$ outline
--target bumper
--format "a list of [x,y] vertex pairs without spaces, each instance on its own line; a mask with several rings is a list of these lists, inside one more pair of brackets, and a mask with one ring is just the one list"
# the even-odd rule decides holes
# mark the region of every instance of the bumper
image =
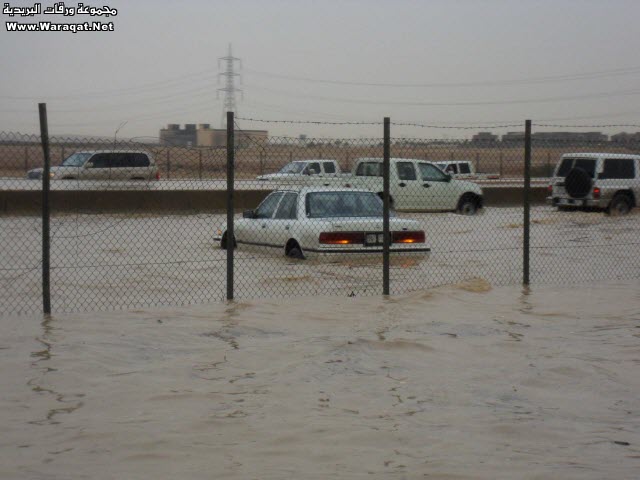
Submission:
[[605,208],[607,204],[603,199],[575,199],[568,197],[547,197],[546,200],[547,204],[554,206],[563,207],[573,207],[578,208],[582,207],[595,208]]

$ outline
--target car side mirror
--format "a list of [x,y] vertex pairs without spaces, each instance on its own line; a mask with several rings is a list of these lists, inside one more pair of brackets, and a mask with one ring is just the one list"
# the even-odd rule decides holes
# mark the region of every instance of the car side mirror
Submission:
[[253,210],[245,210],[243,213],[243,218],[252,218],[250,219],[256,218],[255,211]]
[[92,161],[90,161],[85,164],[84,168],[93,168],[93,164],[94,165]]
[[447,174],[445,180],[447,183],[451,182],[452,178],[453,177],[449,174]]

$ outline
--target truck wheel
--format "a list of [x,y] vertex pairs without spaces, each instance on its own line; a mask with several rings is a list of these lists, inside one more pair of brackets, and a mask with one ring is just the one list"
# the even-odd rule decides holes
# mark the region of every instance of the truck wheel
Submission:
[[470,216],[476,214],[478,210],[478,201],[476,197],[472,195],[464,195],[460,200],[458,204],[458,212],[462,215],[466,215]]
[[632,207],[632,203],[628,196],[620,194],[617,194],[612,200],[607,210],[607,214],[614,216],[626,215],[630,212]]

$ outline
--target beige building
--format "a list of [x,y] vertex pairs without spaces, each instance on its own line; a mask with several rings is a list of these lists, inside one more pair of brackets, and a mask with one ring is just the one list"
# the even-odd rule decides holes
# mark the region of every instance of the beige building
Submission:
[[[199,124],[196,129],[196,124],[186,124],[184,130],[177,124],[170,124],[167,128],[160,130],[160,140],[162,144],[172,145],[206,147],[226,147],[227,132],[226,129],[212,129],[209,124]],[[234,133],[235,138],[235,142],[238,147],[246,147],[257,144],[262,145],[266,144],[268,140],[268,131],[264,130],[240,130],[236,129]]]

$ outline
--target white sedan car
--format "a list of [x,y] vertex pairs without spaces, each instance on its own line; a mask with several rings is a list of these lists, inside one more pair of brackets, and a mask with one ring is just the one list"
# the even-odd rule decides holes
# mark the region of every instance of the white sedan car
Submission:
[[[381,254],[383,246],[383,203],[377,194],[369,191],[344,188],[316,187],[307,187],[297,190],[278,190],[269,194],[255,210],[244,211],[243,218],[234,222],[235,247],[246,246],[271,247],[289,257],[303,259],[309,257],[333,257],[341,255]],[[391,253],[422,257],[431,249],[425,245],[425,232],[416,220],[397,218],[393,212],[389,221],[392,240]],[[223,249],[227,248],[227,234],[225,225],[218,229],[216,238]]]

